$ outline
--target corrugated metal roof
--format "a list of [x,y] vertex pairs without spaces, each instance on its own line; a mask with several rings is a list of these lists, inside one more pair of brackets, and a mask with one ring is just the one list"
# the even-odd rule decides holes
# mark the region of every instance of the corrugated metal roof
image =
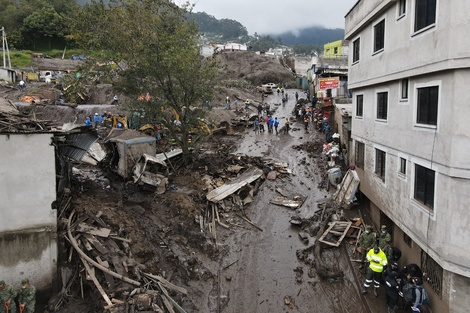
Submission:
[[68,157],[77,161],[81,160],[87,151],[98,139],[97,135],[91,132],[87,132],[83,133],[77,133],[66,135],[66,142],[60,145],[60,150],[63,155]]

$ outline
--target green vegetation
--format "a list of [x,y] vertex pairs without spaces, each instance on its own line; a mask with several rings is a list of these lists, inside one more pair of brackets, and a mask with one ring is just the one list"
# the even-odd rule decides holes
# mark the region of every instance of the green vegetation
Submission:
[[[84,6],[74,20],[72,35],[81,47],[94,47],[95,55],[93,62],[87,62],[86,66],[79,71],[83,74],[79,80],[111,79],[116,88],[131,99],[129,109],[133,112],[142,112],[149,123],[163,122],[170,132],[171,138],[179,142],[186,160],[189,161],[190,152],[189,135],[198,126],[205,113],[203,107],[204,102],[211,99],[217,78],[218,66],[215,58],[204,58],[199,54],[197,26],[186,18],[186,8],[181,8],[168,0],[121,0],[119,6],[107,6],[102,3],[92,3]],[[113,69],[114,65],[119,65],[118,70]],[[178,118],[180,123],[173,123]]]
[[[17,67],[22,68],[20,67],[25,67],[31,63],[31,58],[32,54],[31,51],[12,51],[14,52],[10,52],[10,59],[12,67]],[[0,53],[0,57],[2,61],[3,59],[3,53]]]

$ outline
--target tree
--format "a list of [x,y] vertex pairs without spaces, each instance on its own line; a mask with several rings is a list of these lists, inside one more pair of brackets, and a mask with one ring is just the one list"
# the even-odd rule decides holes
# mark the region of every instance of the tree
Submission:
[[33,47],[36,47],[36,44],[42,40],[46,40],[48,43],[49,49],[51,49],[51,42],[53,38],[62,38],[64,35],[65,24],[64,24],[62,16],[59,15],[52,6],[45,6],[39,10],[35,11],[24,19],[21,29],[24,38],[32,43]]
[[[84,47],[94,46],[95,52],[100,52],[99,59],[119,65],[115,82],[116,87],[131,99],[136,99],[129,104],[132,111],[142,112],[148,122],[163,121],[170,132],[170,136],[181,144],[186,161],[190,153],[190,145],[188,141],[191,132],[197,128],[204,114],[203,103],[211,98],[217,74],[217,64],[214,58],[204,59],[199,53],[197,29],[194,23],[187,20],[185,16],[187,7],[180,8],[168,0],[122,0],[110,2],[110,5],[94,2],[84,7],[79,16],[75,19],[77,23],[74,28],[82,36],[76,36]],[[175,125],[174,121],[177,114],[181,125]],[[148,94],[148,101],[138,99]],[[115,72],[110,65],[108,73]],[[106,72],[102,68],[100,72]]]

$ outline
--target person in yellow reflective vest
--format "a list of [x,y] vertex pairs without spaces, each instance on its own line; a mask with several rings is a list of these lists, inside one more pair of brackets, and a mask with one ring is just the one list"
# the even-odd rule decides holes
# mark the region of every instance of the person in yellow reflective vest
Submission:
[[369,263],[369,267],[367,273],[366,279],[364,284],[364,288],[362,290],[362,294],[365,294],[373,281],[374,283],[374,296],[378,297],[377,296],[377,289],[379,289],[381,276],[384,269],[387,265],[387,258],[384,252],[376,245],[367,253],[366,258]]

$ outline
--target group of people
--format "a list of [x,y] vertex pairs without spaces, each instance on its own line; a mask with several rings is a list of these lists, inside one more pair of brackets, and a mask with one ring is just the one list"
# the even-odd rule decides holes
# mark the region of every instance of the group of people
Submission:
[[386,286],[386,300],[388,313],[395,313],[401,303],[403,307],[411,307],[412,312],[421,312],[421,307],[427,304],[429,297],[423,285],[423,273],[417,264],[411,263],[400,270],[398,262],[401,256],[401,252],[398,248],[391,246],[391,236],[384,224],[381,227],[379,236],[372,232],[372,227],[368,225],[360,236],[359,243],[361,251],[361,264],[360,269],[367,267],[366,277],[361,294],[366,294],[373,283],[373,292],[376,297],[378,296],[377,291],[383,281]]
[[22,279],[20,287],[16,289],[12,286],[6,284],[4,280],[0,280],[0,313],[16,313],[17,309],[17,304],[14,298],[17,298],[18,305],[20,313],[34,313],[35,309],[36,295],[36,290],[34,286],[30,284],[29,279]]
[[87,116],[85,120],[85,126],[90,126],[88,127],[94,126],[92,127],[97,128],[99,124],[104,124],[105,119],[111,119],[112,115],[111,116],[111,112],[104,112],[100,114],[99,113],[95,113],[92,118],[92,116]]
[[254,124],[254,128],[255,134],[266,131],[265,130],[265,124],[267,127],[267,129],[269,133],[273,133],[275,130],[276,136],[278,133],[279,121],[276,116],[274,119],[271,115],[267,115],[264,118],[262,114],[255,118]]

